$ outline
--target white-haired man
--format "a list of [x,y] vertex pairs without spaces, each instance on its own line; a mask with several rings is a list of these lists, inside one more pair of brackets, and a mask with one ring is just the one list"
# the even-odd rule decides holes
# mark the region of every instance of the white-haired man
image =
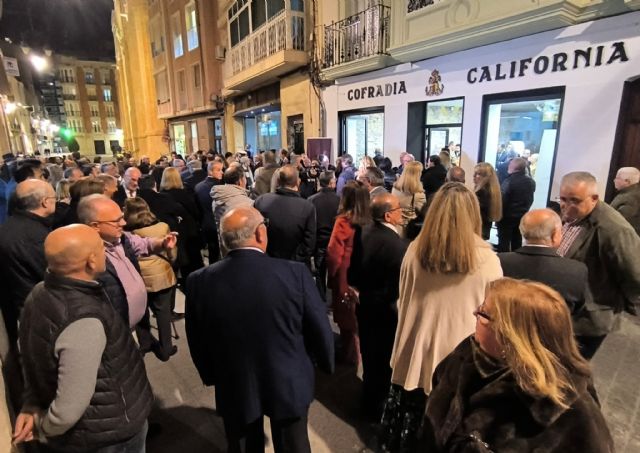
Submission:
[[640,170],[634,167],[621,167],[618,171],[613,183],[618,193],[611,203],[611,207],[617,210],[633,227],[638,234],[640,234]]

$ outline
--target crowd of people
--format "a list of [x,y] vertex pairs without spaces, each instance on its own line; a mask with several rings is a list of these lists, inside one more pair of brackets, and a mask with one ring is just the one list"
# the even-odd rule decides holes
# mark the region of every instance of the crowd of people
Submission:
[[[559,202],[532,211],[535,187],[526,158],[513,156],[501,181],[491,163],[477,163],[470,181],[445,149],[422,164],[403,152],[398,167],[380,153],[357,162],[346,153],[332,166],[327,159],[270,150],[258,154],[199,152],[185,158],[175,153],[152,162],[147,157],[91,162],[77,154],[65,158],[19,159],[6,154],[0,172],[0,281],[4,294],[1,305],[6,337],[0,351],[10,413],[14,414],[13,445],[37,445],[39,451],[144,452],[153,397],[143,359],[147,352],[166,362],[179,351],[173,343],[173,323],[184,318],[189,352],[204,385],[215,386],[216,410],[223,420],[229,452],[264,452],[263,417],[269,417],[275,452],[310,452],[306,418],[314,395],[314,367],[331,374],[337,360],[354,373],[362,366],[361,416],[376,426],[376,448],[384,452],[437,451],[565,451],[606,452],[615,449],[593,386],[589,362],[608,334],[618,327],[623,312],[635,314],[640,301],[640,170],[630,167],[620,168],[614,181],[618,194],[610,205],[600,199],[596,177],[584,171],[571,172],[561,178]],[[177,290],[186,294],[185,314],[174,312]],[[339,335],[335,341],[329,317],[336,323]],[[495,226],[498,243],[488,241]],[[150,311],[158,324],[155,338]]]

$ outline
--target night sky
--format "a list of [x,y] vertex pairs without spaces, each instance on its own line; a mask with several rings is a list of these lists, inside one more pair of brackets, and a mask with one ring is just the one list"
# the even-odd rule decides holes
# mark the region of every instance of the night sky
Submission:
[[114,59],[114,46],[111,28],[111,12],[113,8],[113,0],[0,0],[3,4],[3,15],[0,21],[0,38],[8,37],[16,44],[23,42],[30,47],[39,49],[49,48],[57,52],[87,58],[106,58]]

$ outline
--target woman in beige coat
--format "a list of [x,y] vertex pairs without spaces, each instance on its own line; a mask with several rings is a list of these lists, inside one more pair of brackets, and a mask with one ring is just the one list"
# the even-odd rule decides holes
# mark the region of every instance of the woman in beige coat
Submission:
[[412,161],[405,164],[404,169],[399,179],[393,184],[392,194],[398,197],[402,211],[403,223],[396,227],[400,236],[404,238],[406,237],[405,231],[408,223],[420,214],[426,202],[426,196],[420,178],[422,174],[423,166],[420,162]]
[[446,183],[436,194],[428,211],[420,234],[409,247],[402,263],[398,304],[398,324],[391,361],[392,372],[392,385],[383,416],[383,446],[390,451],[406,451],[411,448],[423,418],[426,399],[431,390],[432,374],[439,362],[452,352],[457,345],[475,330],[475,319],[473,312],[483,303],[485,289],[490,282],[503,277],[498,258],[489,245],[480,237],[481,223],[478,201],[474,194],[461,183]]
[[[152,344],[151,349],[160,360],[166,361],[177,352],[177,346],[172,345],[171,328],[171,312],[175,295],[176,277],[171,264],[176,258],[175,254],[171,256],[153,254],[148,256],[138,258],[140,269],[147,291],[148,306],[154,314],[156,318],[158,329],[159,340],[154,339],[149,328],[149,314],[147,310],[136,331],[141,344]],[[164,237],[171,232],[169,226],[163,222],[159,222],[151,212],[146,202],[141,197],[126,199],[124,214],[126,229],[142,237]],[[143,340],[139,338],[143,334],[151,337]]]

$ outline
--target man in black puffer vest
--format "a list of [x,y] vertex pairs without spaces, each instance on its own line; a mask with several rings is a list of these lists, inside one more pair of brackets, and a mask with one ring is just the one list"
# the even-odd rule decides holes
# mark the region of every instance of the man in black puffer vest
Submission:
[[23,369],[25,377],[25,402],[16,422],[14,437],[16,443],[34,439],[56,452],[100,452],[109,446],[111,451],[144,452],[148,415],[151,409],[153,397],[141,356],[126,325],[110,303],[101,284],[96,281],[96,276],[105,269],[105,252],[101,238],[95,230],[85,225],[73,225],[55,230],[47,238],[44,245],[48,268],[44,282],[37,284],[26,300],[21,319],[19,342],[23,356]]

